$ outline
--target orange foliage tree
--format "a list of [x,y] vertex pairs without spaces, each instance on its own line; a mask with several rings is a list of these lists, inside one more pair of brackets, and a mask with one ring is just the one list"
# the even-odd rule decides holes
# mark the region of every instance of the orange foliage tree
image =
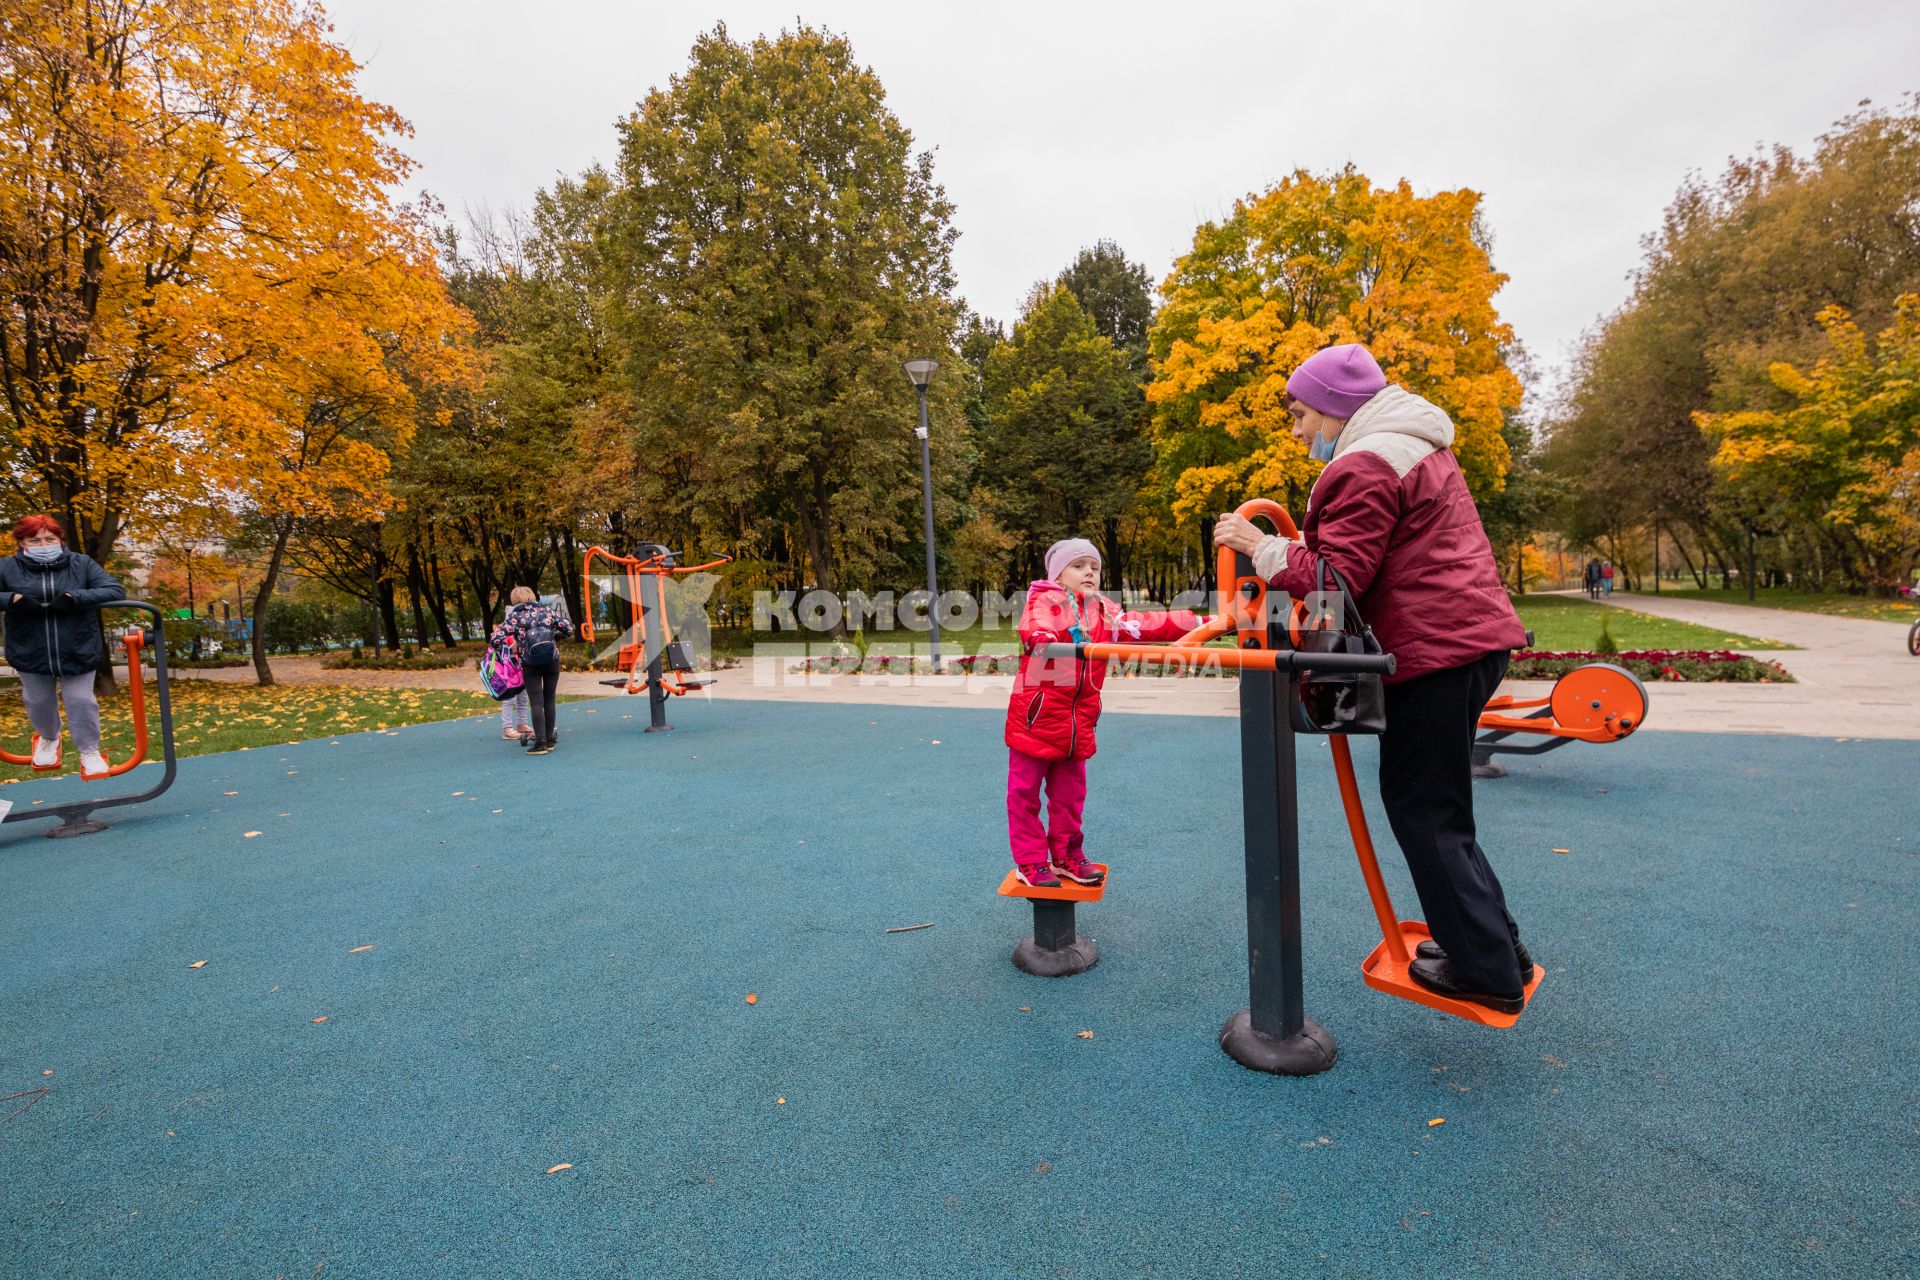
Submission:
[[366,232],[392,218],[383,188],[406,175],[407,162],[388,140],[406,129],[403,120],[353,90],[354,63],[313,9],[281,0],[14,0],[0,9],[0,388],[7,425],[5,470],[16,506],[49,509],[65,518],[76,543],[103,560],[129,521],[219,499],[222,475],[199,464],[235,456],[222,440],[237,405],[280,377],[286,334],[306,322],[312,253],[381,239]]
[[1154,376],[1147,390],[1163,500],[1180,520],[1206,517],[1252,494],[1274,496],[1298,511],[1319,468],[1285,429],[1284,387],[1287,375],[1313,352],[1332,343],[1361,342],[1374,354],[1391,380],[1435,402],[1453,417],[1458,431],[1454,447],[1470,485],[1480,494],[1500,489],[1510,456],[1501,432],[1505,412],[1519,406],[1523,387],[1507,361],[1515,339],[1492,302],[1507,277],[1494,270],[1478,220],[1480,195],[1467,189],[1417,197],[1406,183],[1378,189],[1350,166],[1324,179],[1300,170],[1264,193],[1240,200],[1224,222],[1203,224],[1161,288],[1166,301],[1149,336]]

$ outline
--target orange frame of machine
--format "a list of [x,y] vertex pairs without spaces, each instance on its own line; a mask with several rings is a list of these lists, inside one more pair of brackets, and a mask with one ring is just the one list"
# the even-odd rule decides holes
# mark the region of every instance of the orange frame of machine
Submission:
[[[590,644],[595,643],[592,602],[593,577],[591,567],[596,557],[624,571],[634,622],[629,629],[635,636],[634,642],[622,644],[615,668],[628,673],[626,692],[633,695],[647,690],[645,654],[648,640],[643,580],[706,571],[730,563],[734,557],[724,556],[698,565],[680,566],[672,564],[674,553],[662,549],[643,557],[621,556],[595,544],[584,553],[582,572],[582,598],[584,617],[581,624],[581,638]],[[663,662],[661,691],[679,697],[709,682],[685,680],[683,673]],[[664,656],[673,639],[664,604],[664,592],[658,592],[660,607],[656,612],[661,633],[657,652]]]
[[[94,810],[143,802],[157,797],[171,786],[177,774],[163,615],[160,609],[147,601],[120,600],[99,607],[104,608],[133,608],[151,615],[156,639],[153,655],[163,772],[155,786],[139,793],[78,799],[49,805],[12,809],[0,821],[11,822],[53,817],[61,819],[61,825],[45,833],[53,838],[82,835],[105,829],[108,824],[91,818]],[[151,742],[141,658],[145,638],[137,628],[120,641],[128,654],[129,704],[135,727],[135,748],[129,757],[99,774],[81,776],[90,782],[127,773],[146,761]],[[0,749],[0,759],[32,768],[32,757]]]
[[[1266,616],[1267,583],[1255,574],[1240,575],[1236,553],[1222,546],[1218,553],[1216,573],[1216,616],[1171,644],[1093,643],[1072,646],[1077,656],[1093,659],[1168,661],[1171,653],[1175,672],[1205,664],[1237,669],[1292,670],[1299,655],[1269,649]],[[1338,734],[1330,736],[1337,781],[1360,869],[1383,937],[1361,966],[1364,982],[1374,989],[1473,1022],[1496,1027],[1513,1026],[1520,1014],[1505,1014],[1476,1003],[1452,999],[1426,989],[1413,981],[1407,971],[1418,943],[1431,935],[1422,921],[1400,921],[1384,883],[1362,807],[1348,741]],[[1297,538],[1298,530],[1284,508],[1268,499],[1255,499],[1243,504],[1236,513],[1248,519],[1267,518],[1282,537]],[[1288,628],[1296,641],[1301,629],[1329,625],[1325,616],[1308,616],[1298,601],[1289,615]],[[1241,648],[1193,651],[1232,632]],[[1544,971],[1537,965],[1523,992],[1529,1003],[1540,982]],[[1315,655],[1322,670],[1337,667],[1339,655]],[[1527,732],[1548,731],[1529,720]],[[1577,733],[1591,732],[1586,726],[1575,724]],[[1315,664],[1301,662],[1300,667],[1311,671]],[[1036,896],[1023,888],[1018,896]]]
[[[137,630],[122,638],[121,643],[128,656],[128,678],[130,710],[135,730],[135,745],[133,753],[125,760],[100,773],[79,775],[86,781],[96,781],[125,774],[146,760],[149,744],[149,732],[145,710],[145,696],[140,657],[143,641],[141,633]],[[52,766],[33,765],[31,752],[23,756],[0,748],[0,759],[12,764],[27,766],[37,772],[47,773],[60,771],[63,767],[59,755]],[[37,733],[33,738],[36,747],[38,743]]]

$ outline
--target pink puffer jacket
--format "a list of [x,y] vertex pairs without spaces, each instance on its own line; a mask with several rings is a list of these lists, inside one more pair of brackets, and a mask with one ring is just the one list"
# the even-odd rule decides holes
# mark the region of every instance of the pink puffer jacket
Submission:
[[[1010,747],[1042,760],[1083,759],[1096,754],[1095,735],[1107,665],[1106,660],[1050,659],[1037,654],[1038,646],[1068,639],[1075,619],[1065,589],[1048,579],[1032,582],[1019,628],[1023,652],[1007,714],[1005,740]],[[1089,641],[1169,642],[1199,626],[1201,620],[1189,611],[1128,612],[1098,593],[1081,599],[1080,624]]]

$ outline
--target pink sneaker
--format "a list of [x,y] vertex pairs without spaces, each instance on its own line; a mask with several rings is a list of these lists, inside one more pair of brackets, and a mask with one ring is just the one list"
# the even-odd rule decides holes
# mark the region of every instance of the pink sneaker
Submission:
[[1083,886],[1097,886],[1104,882],[1105,872],[1096,868],[1084,858],[1083,854],[1076,852],[1063,855],[1054,855],[1051,860],[1051,869],[1061,877]]
[[1030,887],[1059,887],[1060,882],[1045,863],[1041,864],[1015,864],[1015,876],[1020,882]]

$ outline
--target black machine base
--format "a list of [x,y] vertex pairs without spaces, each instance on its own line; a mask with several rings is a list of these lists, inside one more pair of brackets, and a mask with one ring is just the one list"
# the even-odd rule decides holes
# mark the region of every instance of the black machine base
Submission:
[[88,818],[69,816],[59,825],[44,834],[50,838],[62,838],[86,835],[109,829],[110,824]]
[[1248,1068],[1278,1075],[1306,1076],[1326,1071],[1335,1064],[1338,1051],[1332,1036],[1313,1019],[1305,1019],[1300,1033],[1284,1039],[1273,1037],[1252,1027],[1251,1009],[1242,1009],[1228,1020],[1220,1035],[1221,1048],[1235,1061]]
[[1026,973],[1044,977],[1064,977],[1086,972],[1099,962],[1099,950],[1093,939],[1075,934],[1072,939],[1057,949],[1042,949],[1030,935],[1015,946],[1012,956],[1013,964]]
[[650,725],[642,732],[651,733],[673,730],[672,724],[662,723],[655,725]]
[[1476,779],[1497,779],[1509,776],[1509,772],[1505,766],[1488,756],[1484,761],[1477,757],[1471,767],[1471,776]]

